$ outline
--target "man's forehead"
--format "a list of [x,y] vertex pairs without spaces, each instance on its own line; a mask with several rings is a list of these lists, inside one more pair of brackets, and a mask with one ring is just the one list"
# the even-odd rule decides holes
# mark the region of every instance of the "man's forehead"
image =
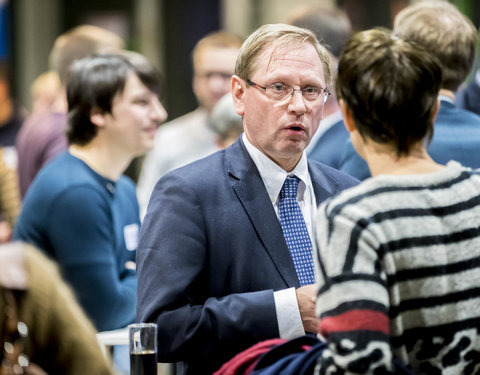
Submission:
[[256,70],[265,73],[273,69],[286,65],[295,63],[303,65],[308,69],[320,69],[323,71],[322,63],[314,46],[308,43],[296,43],[283,46],[277,46],[273,45],[269,46],[260,54],[256,64]]

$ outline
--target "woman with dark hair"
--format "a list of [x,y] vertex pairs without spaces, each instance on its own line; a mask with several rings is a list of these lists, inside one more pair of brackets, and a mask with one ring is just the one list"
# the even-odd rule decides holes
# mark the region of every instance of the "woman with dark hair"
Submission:
[[356,34],[346,45],[339,62],[336,87],[345,122],[355,148],[368,164],[373,177],[324,204],[318,210],[316,267],[318,288],[317,311],[320,317],[319,332],[327,340],[327,348],[317,360],[318,373],[370,374],[394,372],[393,357],[397,358],[415,373],[432,374],[473,374],[480,363],[479,349],[480,299],[478,291],[480,270],[480,172],[462,166],[454,161],[441,166],[427,154],[426,145],[433,135],[433,120],[439,107],[438,96],[442,79],[441,66],[437,59],[419,46],[401,39],[383,30],[371,30]]

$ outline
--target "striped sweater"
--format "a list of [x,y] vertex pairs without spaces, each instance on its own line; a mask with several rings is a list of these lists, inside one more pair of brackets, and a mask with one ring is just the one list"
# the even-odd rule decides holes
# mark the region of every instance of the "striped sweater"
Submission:
[[318,288],[317,311],[320,317],[320,333],[328,341],[328,348],[318,360],[317,374],[352,374],[390,373],[393,358],[400,360],[417,374],[469,374],[480,373],[480,221],[480,170],[467,169],[455,162],[451,162],[441,172],[423,175],[393,176],[384,175],[369,179],[321,205],[318,212],[317,227],[318,250],[315,257]]

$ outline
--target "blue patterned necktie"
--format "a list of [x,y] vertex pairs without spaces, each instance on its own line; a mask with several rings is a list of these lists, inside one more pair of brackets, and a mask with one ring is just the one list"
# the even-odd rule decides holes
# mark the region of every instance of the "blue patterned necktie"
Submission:
[[297,192],[300,179],[293,175],[287,177],[282,187],[278,206],[279,210],[280,223],[283,231],[286,242],[291,254],[295,267],[299,281],[302,286],[312,284],[315,282],[314,268],[313,264],[312,245],[311,241],[301,209],[297,201]]

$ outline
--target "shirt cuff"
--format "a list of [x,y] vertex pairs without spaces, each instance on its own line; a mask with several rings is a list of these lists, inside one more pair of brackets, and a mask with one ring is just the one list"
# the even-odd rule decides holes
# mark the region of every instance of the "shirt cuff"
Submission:
[[301,336],[305,334],[296,296],[295,287],[274,292],[274,298],[280,337],[287,340],[296,337]]

